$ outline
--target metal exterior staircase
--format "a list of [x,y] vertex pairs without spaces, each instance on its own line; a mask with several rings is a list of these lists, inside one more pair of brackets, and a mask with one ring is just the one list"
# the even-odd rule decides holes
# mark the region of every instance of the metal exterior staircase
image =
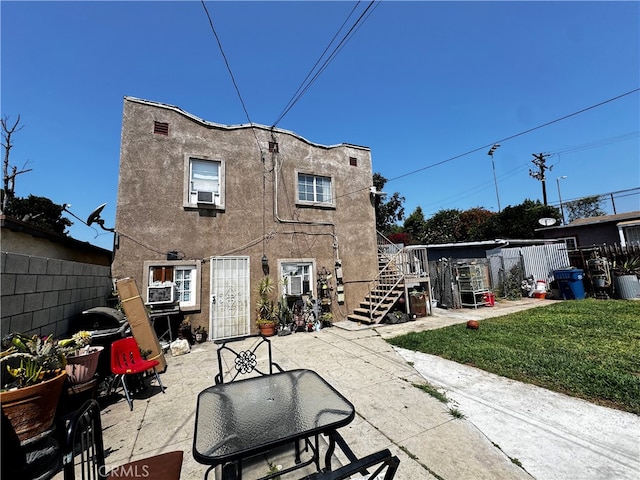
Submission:
[[353,313],[348,315],[347,319],[352,321],[371,324],[380,323],[394,306],[399,299],[405,292],[405,280],[407,276],[415,276],[415,272],[410,272],[412,263],[416,260],[415,249],[408,250],[393,243],[378,232],[378,256],[379,272],[376,278],[370,283],[369,292],[358,308],[354,309]]

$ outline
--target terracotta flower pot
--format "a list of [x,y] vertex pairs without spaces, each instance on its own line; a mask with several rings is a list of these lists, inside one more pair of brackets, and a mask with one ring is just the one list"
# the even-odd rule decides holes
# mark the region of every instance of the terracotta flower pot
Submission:
[[93,347],[89,347],[88,353],[82,349],[78,353],[67,356],[67,364],[65,368],[70,382],[72,384],[82,384],[90,381],[95,374],[98,366],[99,357],[104,347],[102,346],[97,346]]
[[260,324],[259,326],[260,334],[266,337],[269,337],[275,335],[275,330],[276,326],[275,323],[268,323],[264,324]]
[[20,441],[28,439],[46,431],[52,426],[62,388],[67,375],[66,371],[61,371],[57,376],[49,380],[30,386],[4,392],[0,392],[0,401],[3,415],[8,418]]

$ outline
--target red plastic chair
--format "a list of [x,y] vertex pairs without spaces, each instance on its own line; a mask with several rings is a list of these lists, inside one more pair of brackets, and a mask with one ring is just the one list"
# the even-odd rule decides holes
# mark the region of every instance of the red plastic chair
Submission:
[[139,347],[134,337],[127,337],[113,342],[111,346],[111,372],[115,375],[114,384],[119,376],[131,411],[133,407],[132,399],[125,380],[126,375],[134,375],[143,373],[149,370],[153,369],[157,381],[163,393],[165,393],[161,380],[155,368],[160,363],[156,360],[146,360],[142,358]]

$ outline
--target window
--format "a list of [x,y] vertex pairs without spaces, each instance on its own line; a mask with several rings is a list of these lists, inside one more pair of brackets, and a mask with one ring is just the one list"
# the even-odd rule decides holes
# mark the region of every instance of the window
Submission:
[[640,245],[640,226],[629,226],[624,228],[624,235],[627,245]]
[[350,166],[354,166],[354,167],[358,165],[357,158],[353,157],[349,157]]
[[[199,282],[201,265],[201,261],[178,261],[158,262],[148,261],[144,262],[145,274],[145,280],[144,291],[148,292],[147,286],[167,282],[173,282],[176,286],[178,299],[181,310],[200,310]],[[150,300],[146,297],[146,304]]]
[[317,176],[304,174],[299,173],[298,176],[298,200],[301,202],[328,204],[333,204],[332,186],[332,182],[330,177]]
[[312,262],[288,262],[286,263],[282,263],[281,267],[283,283],[283,294],[294,296],[306,295],[313,296],[312,267]]
[[224,209],[224,162],[197,158],[187,157],[185,165],[185,191],[184,207],[198,207],[215,206],[220,209]]
[[574,237],[567,237],[566,238],[562,238],[558,239],[561,240],[566,244],[567,250],[575,250],[577,249],[577,245],[576,238]]
[[175,268],[174,275],[174,282],[176,285],[181,306],[195,306],[195,293],[192,288],[196,285],[193,279],[195,272],[195,268],[187,266],[185,267],[180,266]]

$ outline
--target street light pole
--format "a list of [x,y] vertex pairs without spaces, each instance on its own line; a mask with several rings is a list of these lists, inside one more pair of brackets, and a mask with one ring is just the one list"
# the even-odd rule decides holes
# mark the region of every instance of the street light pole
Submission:
[[494,144],[488,152],[488,154],[491,158],[493,173],[495,187],[498,206],[498,211],[501,212],[500,199],[499,200],[498,186],[496,176],[494,160],[494,153],[500,146],[500,144]]
[[566,176],[561,176],[557,178],[557,185],[559,200],[561,212],[562,220],[562,224],[565,225],[565,219],[561,195],[560,186],[560,179],[565,179],[568,177]]

